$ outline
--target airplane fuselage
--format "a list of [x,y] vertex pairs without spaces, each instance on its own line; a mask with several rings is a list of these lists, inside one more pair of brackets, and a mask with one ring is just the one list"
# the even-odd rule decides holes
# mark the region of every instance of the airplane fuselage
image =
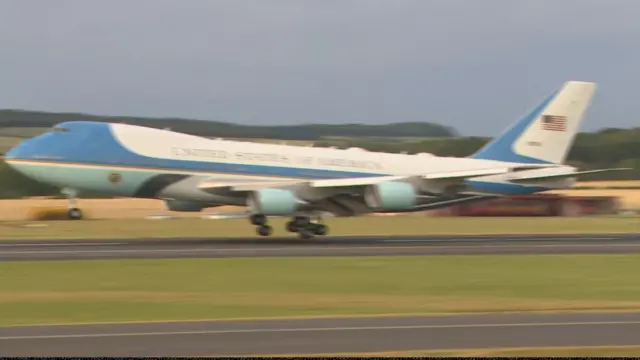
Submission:
[[[196,184],[202,181],[232,183],[284,180],[309,180],[372,177],[387,175],[409,175],[419,173],[451,172],[488,169],[503,166],[518,166],[524,164],[465,158],[444,158],[425,154],[413,155],[371,152],[358,149],[332,149],[209,139],[170,131],[130,125],[92,122],[68,122],[57,125],[53,131],[25,141],[6,154],[6,161],[13,167],[30,177],[45,183],[86,192],[102,193],[115,196],[170,199],[244,205],[244,200],[241,196],[218,194],[199,190]],[[528,194],[567,186],[566,181],[540,186],[531,186],[509,183],[504,175],[475,178],[466,182],[470,191],[488,194]]]

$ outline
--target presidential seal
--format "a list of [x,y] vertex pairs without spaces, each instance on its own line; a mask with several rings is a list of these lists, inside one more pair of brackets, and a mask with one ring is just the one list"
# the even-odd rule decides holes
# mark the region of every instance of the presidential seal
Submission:
[[108,177],[108,181],[113,184],[117,184],[117,183],[121,182],[122,178],[121,174],[117,173],[111,173]]

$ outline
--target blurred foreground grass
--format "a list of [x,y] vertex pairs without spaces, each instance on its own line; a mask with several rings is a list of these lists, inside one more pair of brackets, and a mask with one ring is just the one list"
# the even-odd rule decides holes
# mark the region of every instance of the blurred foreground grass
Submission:
[[[328,218],[326,222],[330,227],[330,235],[427,235],[488,234],[534,234],[557,233],[640,233],[640,217],[534,217],[501,218],[455,217],[430,217],[413,215],[413,216],[375,216],[344,218]],[[249,237],[256,236],[254,227],[245,219],[230,219],[210,220],[190,218],[192,219],[181,219],[149,220],[145,219],[117,220],[45,221],[37,222],[0,222],[0,239],[37,239],[80,238],[84,239],[107,238],[189,237]],[[273,218],[268,221],[274,228],[274,236],[296,236],[284,231],[285,218]]]
[[[476,349],[436,350],[426,350],[382,352],[358,353],[303,354],[299,356],[312,357],[423,357],[468,357],[466,358],[482,357],[486,358],[493,357],[636,357],[640,357],[640,346],[588,346],[584,347],[550,347],[528,348],[498,348]],[[274,356],[281,357],[280,355],[266,355],[270,357]],[[288,354],[283,356],[294,356]]]
[[331,258],[258,258],[228,259],[123,260],[27,262],[0,262],[0,324],[7,324],[171,320],[257,317],[468,312],[501,311],[603,310],[640,310],[640,255],[553,255],[533,256],[517,255],[479,256],[462,256]]

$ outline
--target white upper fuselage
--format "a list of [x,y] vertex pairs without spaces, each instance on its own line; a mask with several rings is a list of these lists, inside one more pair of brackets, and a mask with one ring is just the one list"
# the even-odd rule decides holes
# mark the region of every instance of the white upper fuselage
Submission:
[[430,154],[420,154],[414,155],[373,152],[357,149],[340,149],[307,147],[214,139],[210,139],[163,130],[120,124],[112,124],[113,134],[125,148],[132,152],[146,157],[179,161],[197,161],[205,163],[220,163],[236,165],[255,165],[265,167],[264,176],[271,178],[279,175],[277,171],[269,171],[269,168],[292,168],[323,171],[324,176],[314,176],[312,171],[308,177],[302,173],[291,178],[339,178],[345,171],[363,175],[404,175],[471,170],[530,164],[508,163],[498,161],[460,158],[437,157]]

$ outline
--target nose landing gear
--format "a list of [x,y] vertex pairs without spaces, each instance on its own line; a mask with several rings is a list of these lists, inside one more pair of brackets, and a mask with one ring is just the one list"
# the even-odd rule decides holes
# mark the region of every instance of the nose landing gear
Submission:
[[67,215],[69,219],[74,220],[79,220],[83,218],[83,213],[81,209],[77,205],[77,191],[70,189],[66,188],[62,189],[61,193],[67,197],[68,201],[68,206]]

